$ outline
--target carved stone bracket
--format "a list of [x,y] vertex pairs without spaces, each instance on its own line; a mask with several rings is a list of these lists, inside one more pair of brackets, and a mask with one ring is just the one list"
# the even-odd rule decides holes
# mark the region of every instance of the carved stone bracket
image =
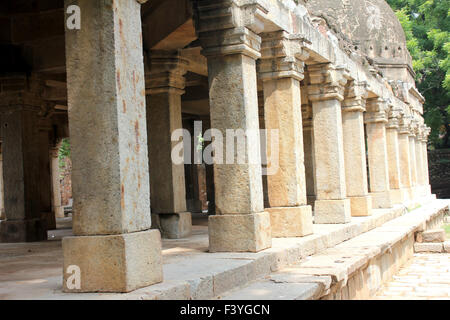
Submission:
[[345,90],[345,96],[344,100],[342,104],[342,110],[345,112],[364,112],[366,109],[366,102],[368,95],[368,91],[369,85],[365,82],[360,82],[350,81],[348,85]]
[[365,114],[365,120],[364,118],[365,123],[384,122],[388,122],[388,112],[389,108],[387,99],[379,98],[376,98],[372,99],[368,99],[367,102],[367,111]]
[[319,101],[335,99],[340,101],[344,100],[344,92],[347,81],[351,79],[349,72],[345,67],[336,67],[329,63],[325,64],[319,64],[308,66],[309,77],[310,79],[310,84],[308,87],[308,96],[310,101]]

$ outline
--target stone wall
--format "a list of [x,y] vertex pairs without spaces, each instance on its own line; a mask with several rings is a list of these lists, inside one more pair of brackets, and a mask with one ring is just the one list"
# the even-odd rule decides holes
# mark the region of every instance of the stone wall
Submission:
[[442,149],[438,150],[428,151],[429,163],[430,183],[432,187],[432,192],[437,195],[437,197],[442,199],[446,199],[450,198],[450,149]]

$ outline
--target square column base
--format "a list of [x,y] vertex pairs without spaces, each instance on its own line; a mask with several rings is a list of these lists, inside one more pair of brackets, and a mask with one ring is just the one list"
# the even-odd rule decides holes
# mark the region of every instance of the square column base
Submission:
[[312,210],[310,205],[304,205],[306,206],[290,207],[276,207],[264,209],[270,214],[271,222],[272,236],[273,238],[294,237],[302,237],[313,233]]
[[391,204],[402,204],[403,202],[403,197],[402,190],[400,189],[392,189],[388,192],[390,193],[390,198]]
[[361,197],[353,196],[349,197],[350,201],[351,209],[351,216],[355,217],[359,217],[368,216],[372,215],[372,197],[369,195],[365,196],[359,196]]
[[343,224],[351,222],[351,208],[350,199],[342,199],[340,200],[316,200],[315,204],[314,217],[314,224]]
[[272,241],[270,214],[267,212],[260,212],[262,213],[241,214],[214,215],[209,217],[209,252],[257,252],[272,247]]
[[192,234],[192,216],[190,212],[181,212],[183,213],[163,214],[152,214],[152,229],[159,229],[163,238],[172,239],[178,239],[187,237]]
[[390,208],[392,207],[391,198],[390,200],[391,195],[389,190],[384,192],[374,192],[370,193],[371,197],[372,195],[373,209],[386,208]]
[[0,242],[4,243],[36,242],[47,240],[47,221],[44,219],[31,219],[29,220],[5,220],[0,222]]
[[[63,276],[63,292],[128,292],[163,281],[162,267],[161,238],[158,230],[149,230],[140,232],[125,234],[101,236],[85,236],[65,237],[62,242],[64,263]],[[75,270],[79,270],[78,285],[76,279],[77,274]]]

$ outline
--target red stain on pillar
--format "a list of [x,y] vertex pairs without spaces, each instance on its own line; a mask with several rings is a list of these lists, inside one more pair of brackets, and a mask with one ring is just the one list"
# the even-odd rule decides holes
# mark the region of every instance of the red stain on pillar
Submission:
[[123,211],[125,208],[124,194],[125,190],[124,191],[124,186],[122,183],[121,188],[121,207]]
[[140,134],[139,129],[139,123],[136,119],[135,124],[135,130],[136,140],[136,144],[135,149],[136,147],[136,152],[139,152],[140,148],[139,139]]

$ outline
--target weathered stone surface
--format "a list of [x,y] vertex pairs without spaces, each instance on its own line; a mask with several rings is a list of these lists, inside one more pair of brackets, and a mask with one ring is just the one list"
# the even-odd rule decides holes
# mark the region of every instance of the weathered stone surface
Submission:
[[264,212],[252,214],[218,215],[209,217],[209,252],[223,252],[227,251],[236,252],[257,252],[271,247],[272,243],[270,216],[268,212]]
[[420,243],[441,243],[445,241],[446,237],[446,235],[445,230],[441,229],[435,229],[433,230],[429,230],[422,232],[417,233],[416,237],[416,241]]
[[73,165],[72,178],[74,206],[73,230],[75,235],[101,235],[143,231],[151,228],[149,178],[145,97],[144,66],[141,34],[142,30],[140,9],[141,5],[135,0],[91,2],[86,0],[66,1],[79,6],[83,15],[80,30],[66,30],[67,78],[71,151]]
[[443,248],[443,243],[415,243],[414,246],[414,250],[416,253],[423,252],[432,252],[439,253],[443,252],[444,246]]
[[389,189],[389,191],[379,192],[371,192],[370,194],[372,198],[373,209],[374,208],[388,208],[392,207],[391,199],[390,198],[391,194]]
[[354,197],[349,197],[350,201],[351,209],[351,216],[357,217],[364,216],[370,216],[372,213],[372,198],[369,194],[368,196],[358,197],[352,196]]
[[[63,288],[64,292],[129,292],[138,288],[151,285],[163,281],[162,268],[161,240],[159,231],[155,230],[146,231],[127,234],[102,236],[85,236],[67,237],[63,239],[64,266],[63,271],[64,275]],[[67,273],[68,267],[73,265],[78,266],[81,272],[80,283],[80,289],[69,289],[66,284],[71,274]]]
[[325,224],[348,223],[351,221],[351,210],[350,199],[346,199],[344,200],[316,200],[315,204],[314,213],[314,223],[319,224]]
[[450,240],[446,241],[445,241],[443,245],[444,247],[444,252],[449,253],[450,253]]
[[312,213],[311,206],[301,206],[299,207],[285,207],[267,208],[266,211],[270,214],[272,234],[272,237],[302,237],[313,233]]
[[42,219],[36,218],[37,219],[17,220],[4,220],[0,222],[0,242],[9,243],[42,241],[47,239],[47,223],[46,219]]
[[192,231],[192,216],[190,212],[180,212],[182,213],[168,214],[152,214],[152,228],[156,228],[160,230],[163,238],[174,239],[186,238],[191,235]]

